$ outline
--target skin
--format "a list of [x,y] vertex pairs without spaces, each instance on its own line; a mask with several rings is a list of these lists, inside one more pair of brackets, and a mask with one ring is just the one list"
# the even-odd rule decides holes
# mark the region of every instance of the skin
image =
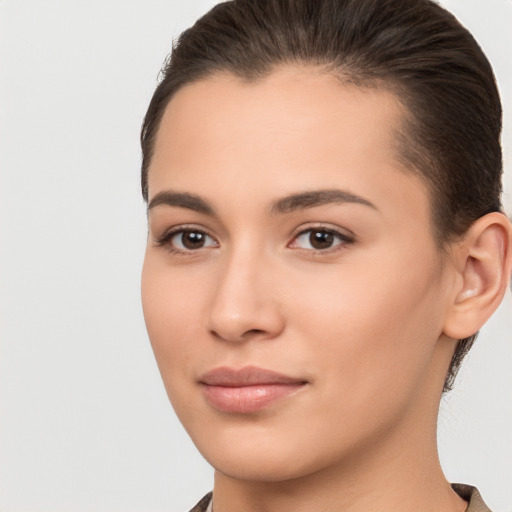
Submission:
[[[214,504],[215,512],[250,511],[463,511],[467,505],[450,488],[439,465],[436,442],[436,418],[444,380],[458,332],[452,306],[465,284],[464,271],[469,249],[441,252],[434,240],[428,191],[414,174],[400,166],[394,138],[405,112],[390,92],[343,85],[334,78],[310,68],[286,67],[257,82],[247,83],[225,73],[183,87],[169,103],[159,130],[149,176],[149,234],[142,279],[143,307],[150,339],[172,405],[198,449],[215,469]],[[233,414],[219,411],[206,400],[198,380],[203,373],[222,366],[241,368],[250,364],[304,380],[306,384],[296,393],[252,414]],[[318,190],[340,190],[363,199],[359,202],[335,200],[306,207],[299,201],[293,208],[281,199]],[[309,238],[312,229],[336,232],[331,248],[314,250]],[[180,229],[205,233],[205,246],[187,250]],[[469,284],[478,290],[479,266]],[[168,192],[200,197],[201,207],[188,196],[175,196]],[[179,231],[159,243],[172,227]]]

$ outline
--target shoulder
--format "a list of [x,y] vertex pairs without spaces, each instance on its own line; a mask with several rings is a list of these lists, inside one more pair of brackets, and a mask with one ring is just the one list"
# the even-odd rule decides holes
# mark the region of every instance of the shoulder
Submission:
[[452,487],[456,493],[469,503],[468,507],[466,512],[491,512],[483,500],[479,492],[475,487],[463,484],[452,484]]
[[212,492],[210,492],[204,496],[190,511],[191,512],[207,512],[208,506],[210,504],[212,496]]

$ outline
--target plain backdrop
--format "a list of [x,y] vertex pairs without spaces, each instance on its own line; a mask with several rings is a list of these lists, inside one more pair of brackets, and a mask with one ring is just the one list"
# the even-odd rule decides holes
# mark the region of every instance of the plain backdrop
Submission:
[[[0,0],[0,203],[1,253],[0,303],[1,309],[0,384],[0,512],[82,512],[187,511],[212,485],[212,470],[196,451],[173,414],[162,386],[144,327],[139,294],[139,280],[146,235],[145,210],[139,188],[139,128],[164,58],[170,49],[173,38],[216,2],[205,0]],[[443,402],[439,429],[442,461],[449,479],[477,485],[495,512],[512,512],[512,304],[510,293],[496,315],[483,331],[462,372],[455,389]],[[505,117],[506,207],[512,211],[512,0],[447,0],[442,2],[475,34],[494,66],[505,106]]]

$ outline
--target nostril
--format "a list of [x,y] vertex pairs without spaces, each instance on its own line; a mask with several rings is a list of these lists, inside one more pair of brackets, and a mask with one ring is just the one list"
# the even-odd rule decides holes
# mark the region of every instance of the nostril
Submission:
[[265,330],[259,329],[251,329],[244,332],[240,335],[236,335],[233,333],[230,334],[226,333],[223,335],[213,329],[210,332],[212,336],[218,339],[228,340],[235,341],[241,341],[251,339],[254,337],[265,334]]
[[241,336],[246,337],[250,336],[252,335],[264,333],[264,331],[260,329],[251,329],[247,331]]

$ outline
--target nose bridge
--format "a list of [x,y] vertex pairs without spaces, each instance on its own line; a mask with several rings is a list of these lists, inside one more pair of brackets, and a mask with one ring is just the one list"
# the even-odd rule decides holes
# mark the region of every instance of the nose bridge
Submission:
[[283,322],[270,277],[271,265],[268,257],[261,251],[255,249],[253,243],[249,241],[229,251],[224,255],[223,260],[219,266],[217,284],[210,307],[209,318],[209,329],[219,337],[229,341],[241,341],[257,335],[261,337],[274,337],[282,330]]

